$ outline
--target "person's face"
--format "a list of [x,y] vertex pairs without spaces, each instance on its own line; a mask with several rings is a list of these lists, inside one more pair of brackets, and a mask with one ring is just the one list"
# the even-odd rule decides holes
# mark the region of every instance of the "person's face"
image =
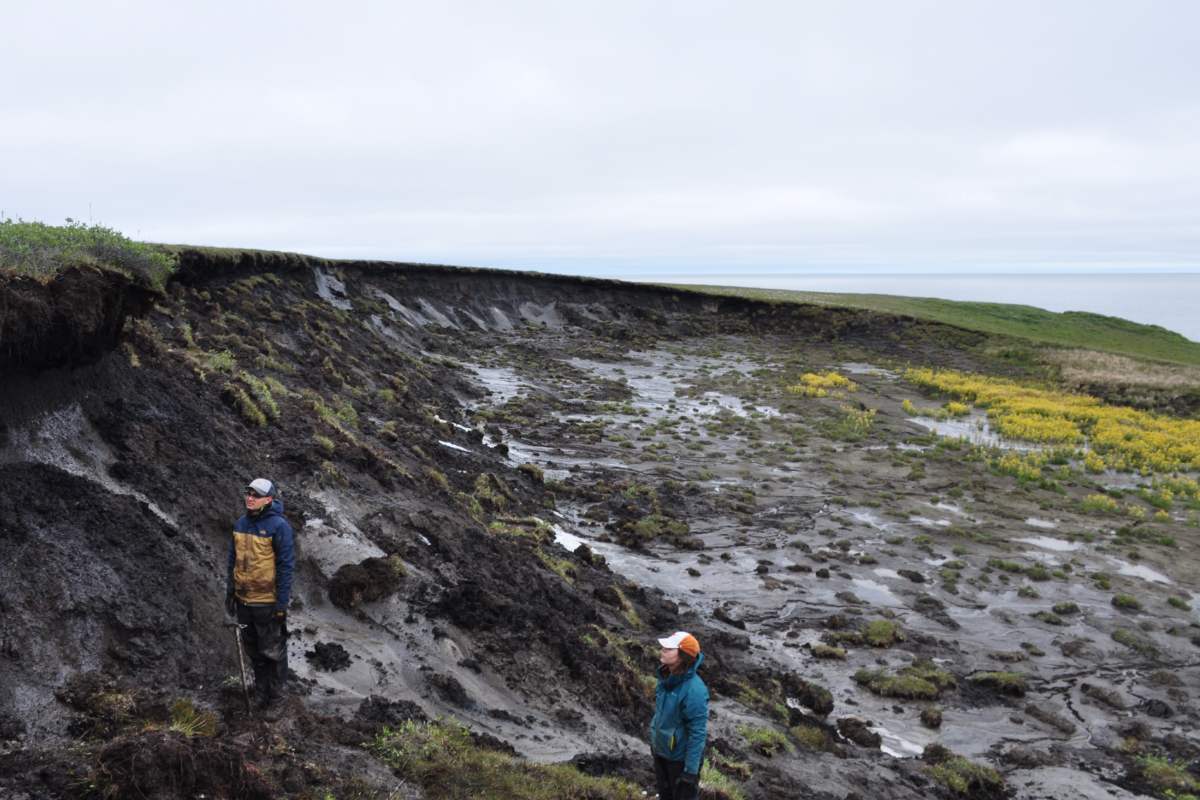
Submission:
[[678,648],[667,648],[663,647],[660,653],[660,663],[670,669],[674,669],[679,663],[680,657]]
[[245,506],[248,511],[252,512],[256,512],[270,504],[272,498],[269,496],[263,496],[248,488],[245,492]]

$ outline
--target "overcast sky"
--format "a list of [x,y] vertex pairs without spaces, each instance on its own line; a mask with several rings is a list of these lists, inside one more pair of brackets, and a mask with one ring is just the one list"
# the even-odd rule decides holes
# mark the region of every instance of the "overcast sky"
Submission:
[[0,154],[0,212],[29,219],[91,218],[147,240],[286,249],[326,255],[517,267],[602,275],[873,271],[1200,270],[1200,3],[1193,0],[773,2],[278,2],[203,2],[5,3],[0,29]]

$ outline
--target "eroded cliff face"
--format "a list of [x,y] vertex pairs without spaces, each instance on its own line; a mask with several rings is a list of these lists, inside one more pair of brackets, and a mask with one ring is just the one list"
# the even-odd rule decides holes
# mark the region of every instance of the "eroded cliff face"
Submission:
[[67,269],[47,280],[0,273],[0,374],[10,376],[17,373],[34,374],[52,367],[89,363],[114,348],[127,317],[145,312],[153,294],[148,288],[120,273],[95,267],[81,266]]
[[[887,368],[906,363],[980,367],[978,334],[867,313],[748,302],[604,281],[419,265],[337,262],[273,253],[184,252],[166,295],[154,296],[113,278],[80,271],[48,285],[10,280],[0,286],[0,482],[0,740],[0,787],[32,796],[122,792],[263,796],[395,792],[393,775],[363,749],[384,723],[448,714],[467,723],[484,744],[650,784],[641,733],[650,713],[656,636],[684,627],[702,639],[715,701],[711,751],[752,797],[925,797],[948,790],[914,754],[934,741],[1016,771],[1051,795],[1066,781],[1141,781],[1137,769],[1105,771],[1127,719],[1091,705],[1102,695],[1127,708],[1151,699],[1164,705],[1137,717],[1147,747],[1161,747],[1194,712],[1195,659],[1185,619],[1156,621],[1185,635],[1148,633],[1157,661],[1088,644],[1122,626],[1103,596],[1068,580],[1038,586],[1048,602],[1074,601],[1086,611],[1077,628],[1046,624],[1031,632],[1026,598],[1006,598],[1008,574],[986,565],[1021,548],[1024,520],[1051,515],[1064,530],[1084,529],[1069,500],[1026,496],[955,448],[934,447],[905,417],[900,401],[916,397]],[[295,691],[283,719],[269,725],[240,712],[231,634],[223,625],[224,549],[246,480],[261,474],[276,479],[298,539],[298,569],[290,651]],[[856,671],[899,670],[932,658],[950,681],[916,703],[874,694]],[[854,369],[862,392],[841,400],[801,398],[784,390],[805,370]],[[216,735],[181,739],[164,733],[181,699],[217,714]],[[1170,558],[1144,552],[1142,566],[1171,583],[1141,586],[1159,600],[1187,582]],[[846,419],[868,406],[876,411],[871,439],[846,437]],[[1020,661],[1021,699],[1008,683],[971,680]],[[781,751],[757,745],[747,731],[769,728],[785,736]],[[918,719],[930,708],[944,710],[945,728],[935,734]],[[1078,574],[1099,570],[1102,553],[1076,554]],[[1179,685],[1154,683],[1163,666],[1176,670]],[[984,798],[1004,791],[983,781],[970,790]],[[951,592],[944,569],[965,577]]]

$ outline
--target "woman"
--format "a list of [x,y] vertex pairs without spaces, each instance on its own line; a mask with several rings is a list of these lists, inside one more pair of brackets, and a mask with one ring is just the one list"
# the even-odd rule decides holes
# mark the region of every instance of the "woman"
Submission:
[[659,800],[695,800],[698,796],[699,775],[706,738],[709,693],[697,670],[704,660],[698,640],[689,633],[680,631],[658,641],[662,648],[656,693],[656,708],[651,724],[651,743]]

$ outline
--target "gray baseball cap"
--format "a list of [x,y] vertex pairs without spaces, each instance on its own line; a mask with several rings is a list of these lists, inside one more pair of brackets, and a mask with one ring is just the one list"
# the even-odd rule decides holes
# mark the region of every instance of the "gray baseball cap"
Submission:
[[245,489],[256,492],[262,496],[275,496],[276,492],[276,488],[273,482],[264,478],[256,478],[249,483]]

